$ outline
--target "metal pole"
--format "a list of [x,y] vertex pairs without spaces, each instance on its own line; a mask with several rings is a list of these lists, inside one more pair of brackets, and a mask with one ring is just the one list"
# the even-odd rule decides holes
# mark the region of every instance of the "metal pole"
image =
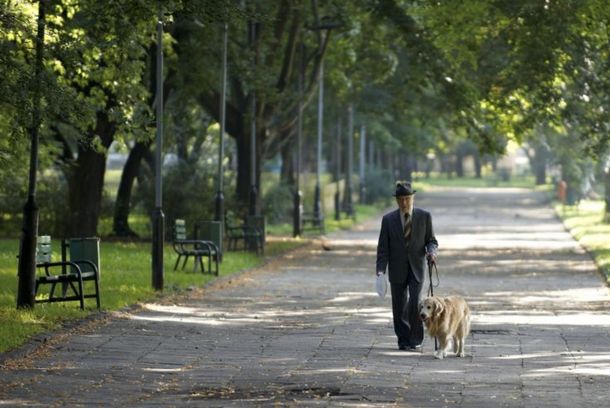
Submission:
[[322,217],[322,206],[320,176],[321,170],[322,148],[323,126],[323,102],[324,80],[323,61],[320,64],[319,90],[318,97],[318,118],[317,141],[316,175],[316,183],[314,197],[314,218],[317,224],[321,223]]
[[365,204],[366,200],[365,170],[365,161],[366,139],[366,128],[364,124],[362,124],[360,134],[360,141],[359,164],[359,192],[360,194],[359,201],[361,204]]
[[[249,214],[253,216],[257,214],[257,193],[256,160],[256,146],[257,142],[256,127],[256,93],[254,87],[252,91],[251,136],[251,182],[250,199]],[[256,39],[256,27],[255,23],[251,23],[251,43],[256,55],[256,47],[255,43]],[[254,70],[256,67],[256,56],[255,54],[253,62]]]
[[345,195],[345,211],[349,216],[353,216],[352,187],[352,180],[351,182],[353,167],[353,107],[351,103],[348,107],[348,136],[347,170],[346,180]]
[[162,152],[163,130],[163,34],[162,9],[159,6],[157,29],[156,81],[156,145],[155,168],[155,209],[152,216],[153,229],[152,246],[152,285],[155,290],[163,290],[164,280],[163,255],[164,235],[164,215],[162,209]]
[[341,205],[340,198],[340,185],[341,163],[341,143],[342,123],[340,115],[337,120],[336,137],[336,163],[335,174],[336,190],[334,199],[335,209],[335,220],[340,220]]
[[303,98],[304,64],[305,60],[304,51],[304,45],[301,41],[300,47],[301,59],[299,72],[298,91],[298,111],[297,134],[297,143],[295,177],[295,190],[293,198],[293,202],[294,206],[293,211],[293,236],[298,236],[301,234],[302,226],[302,206],[301,202],[302,194],[300,190],[301,155],[301,146],[303,122],[302,118],[303,104]]
[[46,0],[40,0],[39,4],[36,41],[35,80],[32,98],[32,121],[30,131],[31,140],[29,177],[28,182],[28,198],[23,209],[22,233],[19,250],[18,277],[17,308],[33,308],[35,304],[36,249],[36,243],[38,231],[38,207],[35,198],[38,166],[39,132],[41,120],[41,87],[43,67],[45,26],[46,20]]
[[223,225],[224,221],[224,173],[223,169],[224,151],[225,144],[224,140],[226,117],[226,93],[227,71],[227,55],[228,33],[228,24],[225,22],[223,26],[223,38],[222,61],[221,93],[220,98],[220,105],[219,109],[220,115],[219,152],[218,161],[218,188],[215,203],[215,219]]

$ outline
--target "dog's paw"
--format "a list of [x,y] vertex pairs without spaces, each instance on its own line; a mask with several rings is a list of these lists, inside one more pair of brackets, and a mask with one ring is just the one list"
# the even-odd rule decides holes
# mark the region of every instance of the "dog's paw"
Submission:
[[435,358],[441,360],[443,359],[445,355],[444,354],[442,351],[438,351],[434,353]]
[[457,354],[458,357],[465,357],[465,354],[462,350],[462,352]]

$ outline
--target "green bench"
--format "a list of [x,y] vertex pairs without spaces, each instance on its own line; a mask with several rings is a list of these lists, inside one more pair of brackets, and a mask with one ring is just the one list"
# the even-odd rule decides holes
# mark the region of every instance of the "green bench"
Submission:
[[[72,301],[79,301],[81,309],[84,309],[84,299],[89,298],[96,298],[97,309],[100,309],[100,297],[99,284],[100,278],[99,263],[99,238],[76,238],[62,241],[62,261],[52,262],[51,236],[39,236],[37,240],[36,266],[38,270],[44,271],[44,275],[37,274],[35,288],[36,295],[40,295],[39,289],[44,285],[50,285],[48,297],[36,297],[36,303],[46,303]],[[92,281],[94,285],[94,293],[86,293],[85,286],[86,281]],[[56,294],[56,288],[61,283],[61,294]],[[69,260],[66,259],[69,253]]]
[[237,250],[240,242],[243,244],[243,250],[255,250],[258,255],[264,253],[264,247],[265,235],[264,237],[265,219],[263,216],[249,216],[245,222],[237,223],[235,216],[230,211],[225,214],[225,229],[227,240],[227,250]]
[[313,212],[304,212],[302,216],[302,227],[301,227],[303,231],[308,230],[318,230],[321,235],[325,234],[325,222],[324,217],[320,214],[317,218]]
[[[219,266],[220,250],[214,242],[206,240],[192,239],[187,239],[186,222],[182,219],[175,219],[174,230],[173,248],[178,256],[174,268],[175,271],[183,257],[183,261],[182,270],[191,256],[194,260],[194,266],[193,270],[196,271],[198,265],[202,273],[206,273],[203,262],[203,257],[208,258],[208,271],[218,276],[219,272]],[[212,271],[212,264],[216,266]]]

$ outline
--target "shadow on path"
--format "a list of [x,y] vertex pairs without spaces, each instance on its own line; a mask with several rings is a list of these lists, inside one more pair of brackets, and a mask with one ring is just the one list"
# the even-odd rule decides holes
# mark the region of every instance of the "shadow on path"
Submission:
[[539,194],[523,190],[442,190],[418,195],[416,205],[431,210],[440,247],[439,267],[441,282],[435,293],[441,295],[458,293],[467,297],[474,315],[473,329],[467,344],[467,358],[433,359],[433,342],[427,338],[422,353],[398,352],[391,323],[390,298],[379,299],[373,291],[375,254],[380,219],[365,223],[353,231],[338,233],[329,238],[330,252],[316,247],[304,248],[263,268],[227,282],[223,281],[179,304],[147,304],[143,310],[112,321],[94,331],[72,336],[30,367],[1,370],[0,405],[215,406],[388,406],[541,407],[608,406],[610,371],[610,317],[607,312],[610,297],[588,255],[568,235]]

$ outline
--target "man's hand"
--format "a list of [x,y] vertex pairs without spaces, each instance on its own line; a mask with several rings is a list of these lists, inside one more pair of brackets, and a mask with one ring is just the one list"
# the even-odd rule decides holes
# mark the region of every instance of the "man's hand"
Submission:
[[376,271],[376,276],[379,276],[383,275],[383,271]]
[[436,255],[433,253],[427,253],[426,256],[427,262],[431,264],[435,264],[436,260]]

